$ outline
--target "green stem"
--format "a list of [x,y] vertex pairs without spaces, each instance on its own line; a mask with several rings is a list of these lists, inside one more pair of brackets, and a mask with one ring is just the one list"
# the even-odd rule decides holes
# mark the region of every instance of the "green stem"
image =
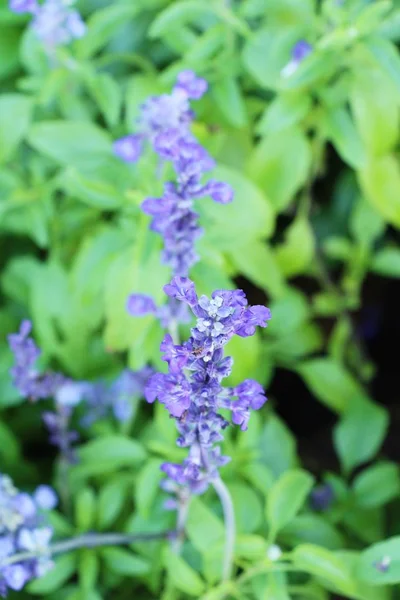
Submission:
[[[98,534],[96,533],[89,533],[76,537],[51,544],[46,551],[46,555],[52,556],[76,550],[82,548],[92,548],[106,546],[128,545],[139,542],[148,542],[163,539],[174,539],[177,534],[176,531],[169,530],[156,533],[131,534],[111,533]],[[28,551],[15,554],[4,559],[0,563],[0,567],[32,559],[40,556],[44,553],[37,551]]]
[[227,581],[231,579],[233,566],[234,548],[236,532],[234,510],[231,494],[221,478],[217,478],[211,482],[220,500],[223,509],[226,535],[223,567],[222,576],[223,581]]

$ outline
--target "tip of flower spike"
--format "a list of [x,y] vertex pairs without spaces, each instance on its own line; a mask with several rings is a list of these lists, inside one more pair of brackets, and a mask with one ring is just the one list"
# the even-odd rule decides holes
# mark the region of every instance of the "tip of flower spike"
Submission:
[[154,314],[157,309],[154,300],[150,296],[142,294],[133,294],[128,297],[126,308],[128,313],[132,316],[143,316],[149,314]]
[[36,0],[10,0],[9,5],[10,10],[15,13],[19,14],[20,13],[27,13],[27,12],[31,13],[35,12],[38,6]]
[[208,88],[208,84],[206,80],[197,76],[192,70],[184,70],[178,74],[176,85],[175,84],[175,89],[179,89],[185,92],[190,99],[200,99],[206,92]]
[[127,163],[131,163],[136,162],[139,158],[141,154],[142,148],[142,140],[141,136],[137,135],[128,135],[116,140],[113,144],[113,150],[115,155],[122,160]]

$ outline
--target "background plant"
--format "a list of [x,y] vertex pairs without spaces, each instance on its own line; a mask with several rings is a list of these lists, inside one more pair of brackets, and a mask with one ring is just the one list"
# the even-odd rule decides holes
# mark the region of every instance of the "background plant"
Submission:
[[[178,72],[190,68],[209,82],[210,92],[196,104],[195,135],[219,164],[212,176],[233,186],[236,200],[224,207],[206,200],[197,206],[205,233],[197,246],[200,258],[191,275],[201,293],[243,286],[252,304],[268,304],[274,317],[268,329],[250,338],[232,340],[226,351],[236,359],[229,386],[254,377],[269,391],[270,402],[251,420],[248,433],[227,436],[222,451],[234,458],[223,470],[236,510],[235,580],[219,585],[224,532],[218,503],[211,491],[191,504],[181,558],[170,553],[166,542],[139,543],[130,548],[80,549],[57,559],[54,571],[19,595],[64,598],[126,598],[134,592],[144,598],[228,597],[327,598],[336,596],[376,600],[396,597],[399,579],[398,448],[390,435],[382,451],[391,418],[395,429],[394,366],[389,352],[373,364],[380,331],[387,326],[395,340],[396,315],[388,327],[389,295],[397,298],[400,257],[398,246],[400,180],[398,159],[400,62],[396,44],[399,38],[399,7],[396,1],[272,1],[210,2],[145,0],[133,2],[80,2],[78,7],[88,28],[84,37],[58,49],[51,62],[29,24],[29,17],[14,14],[1,2],[0,75],[3,89],[0,98],[1,332],[3,340],[27,315],[33,322],[35,336],[43,352],[43,364],[76,380],[113,381],[123,368],[161,367],[158,349],[163,329],[152,316],[133,320],[126,311],[126,298],[133,292],[151,294],[160,304],[170,271],[160,263],[161,240],[148,229],[149,220],[139,207],[145,197],[161,195],[163,180],[153,177],[158,163],[149,150],[136,165],[125,165],[113,155],[113,141],[133,131],[140,105],[150,95],[170,91]],[[59,538],[92,531],[160,531],[173,526],[173,516],[163,511],[159,465],[183,459],[175,444],[176,431],[162,406],[151,409],[136,400],[137,410],[127,424],[106,416],[84,429],[77,414],[79,463],[68,471],[69,502],[51,516]],[[32,490],[40,483],[55,483],[59,492],[64,478],[41,423],[42,406],[22,402],[7,373],[13,359],[5,343],[0,347],[2,420],[0,426],[1,471],[11,475],[19,488]],[[315,426],[292,434],[303,411]]]

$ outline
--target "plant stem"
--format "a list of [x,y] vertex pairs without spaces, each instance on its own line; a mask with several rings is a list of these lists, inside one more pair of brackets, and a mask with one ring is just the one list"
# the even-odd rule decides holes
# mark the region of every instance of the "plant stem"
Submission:
[[[60,541],[50,545],[46,554],[52,556],[82,548],[92,548],[106,546],[128,545],[138,542],[146,542],[169,538],[174,539],[178,533],[175,530],[169,530],[156,533],[142,533],[132,534],[110,533],[99,534],[95,533],[89,533],[73,538]],[[35,558],[41,555],[41,552],[29,551],[14,554],[0,561],[0,567],[11,564]]]
[[190,501],[191,497],[189,492],[186,494],[182,494],[179,499],[177,512],[176,535],[172,540],[172,549],[176,554],[180,554],[184,538],[185,527],[186,521],[188,514]]
[[223,510],[224,516],[226,537],[225,542],[225,548],[222,576],[223,582],[231,579],[232,574],[235,537],[236,533],[233,502],[229,490],[223,482],[221,478],[218,477],[211,482],[220,500]]

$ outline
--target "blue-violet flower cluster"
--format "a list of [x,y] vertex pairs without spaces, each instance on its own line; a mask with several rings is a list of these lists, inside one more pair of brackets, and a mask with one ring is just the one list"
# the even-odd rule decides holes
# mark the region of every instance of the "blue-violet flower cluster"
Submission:
[[230,424],[219,411],[224,409],[231,411],[233,423],[239,425],[243,431],[247,428],[250,411],[259,409],[266,400],[262,386],[254,380],[248,379],[234,387],[223,387],[220,382],[231,373],[233,358],[224,356],[224,347],[235,334],[244,337],[253,336],[257,327],[265,327],[271,315],[269,309],[263,306],[249,306],[243,290],[216,290],[210,299],[205,296],[197,296],[194,285],[188,278],[175,277],[164,289],[168,296],[188,305],[197,319],[195,327],[191,329],[191,337],[181,345],[175,345],[170,335],[166,335],[161,345],[162,356],[168,365],[168,374],[157,373],[150,377],[145,390],[146,401],[153,402],[157,398],[176,420],[180,435],[177,442],[180,447],[190,447],[189,455],[182,465],[166,463],[161,467],[168,477],[164,484],[165,490],[177,492],[180,485],[185,486],[194,494],[203,493],[211,481],[218,476],[218,468],[229,462],[229,457],[221,456],[219,447],[214,445],[224,439],[221,432]]
[[[48,526],[45,517],[45,512],[55,507],[57,503],[56,493],[50,487],[42,485],[37,488],[33,495],[19,492],[13,484],[12,480],[6,475],[0,474],[0,595],[5,597],[8,589],[19,591],[30,580],[44,575],[54,565],[50,559],[49,544],[54,531]],[[22,552],[34,552],[35,557],[19,562],[12,561],[13,555]]]
[[86,31],[86,26],[77,10],[74,10],[71,6],[75,0],[46,0],[41,4],[34,0],[10,0],[10,9],[16,13],[31,13],[33,16],[31,26],[38,38],[48,50],[53,50],[56,46],[65,45],[76,39],[83,37]]

